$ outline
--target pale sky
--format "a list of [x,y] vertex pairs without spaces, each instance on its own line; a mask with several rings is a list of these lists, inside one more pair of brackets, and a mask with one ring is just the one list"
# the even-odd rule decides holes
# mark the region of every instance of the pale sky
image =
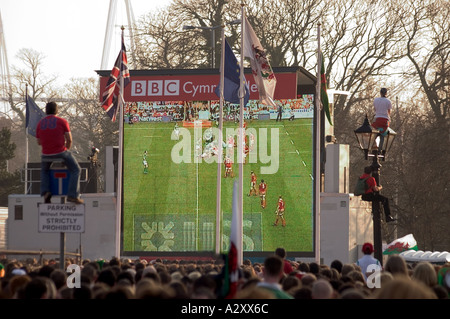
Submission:
[[[58,75],[58,85],[66,84],[72,78],[97,77],[95,70],[99,70],[101,65],[110,0],[0,0],[0,12],[2,20],[8,60],[10,68],[14,65],[24,68],[15,57],[21,48],[30,48],[41,53],[45,56],[42,67],[42,72],[46,75]],[[108,69],[112,68],[120,49],[120,25],[127,24],[125,0],[117,0],[116,24],[108,60]],[[130,0],[135,19],[160,7],[167,7],[172,0]]]

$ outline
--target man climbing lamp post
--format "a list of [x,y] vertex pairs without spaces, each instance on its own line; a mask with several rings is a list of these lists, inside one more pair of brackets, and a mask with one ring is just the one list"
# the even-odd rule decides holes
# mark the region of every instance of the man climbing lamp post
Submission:
[[[364,151],[365,158],[366,160],[372,157],[372,162],[371,166],[372,170],[372,176],[375,178],[377,185],[380,185],[379,174],[381,166],[379,160],[385,161],[387,153],[391,147],[396,135],[396,132],[389,128],[380,150],[378,148],[380,136],[380,132],[371,126],[366,115],[363,125],[354,131],[360,148]],[[382,249],[381,222],[380,205],[380,201],[372,201],[373,228],[374,244],[374,257],[379,260],[381,264],[383,264]]]

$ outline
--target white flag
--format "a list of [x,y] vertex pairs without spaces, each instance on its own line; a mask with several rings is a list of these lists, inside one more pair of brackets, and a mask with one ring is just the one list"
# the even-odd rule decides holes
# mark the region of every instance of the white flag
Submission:
[[254,78],[259,91],[259,97],[262,104],[268,105],[276,107],[274,100],[274,95],[276,84],[276,79],[266,55],[266,53],[254,31],[244,14],[243,19],[245,24],[244,45],[244,56],[250,58],[251,67]]

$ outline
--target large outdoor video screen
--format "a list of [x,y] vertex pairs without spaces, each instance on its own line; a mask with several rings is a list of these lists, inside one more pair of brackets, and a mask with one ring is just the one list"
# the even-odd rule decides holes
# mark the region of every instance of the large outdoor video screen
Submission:
[[[232,209],[233,184],[239,173],[237,151],[238,105],[224,104],[223,141],[218,140],[217,118],[219,101],[167,101],[135,101],[126,103],[125,111],[123,158],[123,254],[134,255],[208,253],[215,253],[216,231],[220,232],[220,245],[222,252],[228,251]],[[246,162],[244,166],[243,233],[243,252],[255,255],[273,252],[279,246],[299,256],[311,255],[314,251],[314,172],[313,168],[314,96],[310,94],[303,94],[294,99],[277,99],[283,108],[282,121],[277,121],[277,109],[259,104],[257,100],[251,100],[244,111],[245,125]],[[221,175],[221,201],[220,228],[216,230],[217,154],[219,147],[223,152]],[[285,203],[284,220],[277,220],[277,208],[280,195]],[[258,189],[263,179],[267,186],[264,203]],[[251,171],[256,175],[256,191],[251,192]],[[226,171],[226,162],[231,163],[231,171]]]

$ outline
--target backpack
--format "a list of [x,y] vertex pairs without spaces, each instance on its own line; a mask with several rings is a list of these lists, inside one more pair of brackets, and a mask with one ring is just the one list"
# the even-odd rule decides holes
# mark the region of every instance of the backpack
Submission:
[[354,189],[354,194],[355,196],[359,196],[365,194],[366,190],[368,189],[368,185],[366,181],[369,178],[368,177],[361,179],[362,178],[358,178],[356,185]]

